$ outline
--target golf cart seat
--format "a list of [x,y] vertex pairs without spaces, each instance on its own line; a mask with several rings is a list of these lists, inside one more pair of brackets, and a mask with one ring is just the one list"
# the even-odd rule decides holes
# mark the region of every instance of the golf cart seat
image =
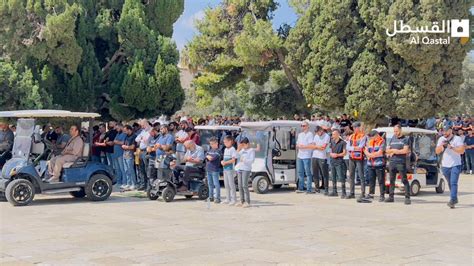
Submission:
[[84,143],[83,152],[82,151],[82,156],[78,158],[73,162],[68,162],[63,165],[63,168],[69,168],[82,167],[86,164],[89,159],[89,152],[90,148],[89,143]]

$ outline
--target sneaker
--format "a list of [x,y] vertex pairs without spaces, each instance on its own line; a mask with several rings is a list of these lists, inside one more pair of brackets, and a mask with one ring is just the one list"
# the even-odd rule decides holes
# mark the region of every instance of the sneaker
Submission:
[[329,194],[328,190],[327,192],[326,190],[324,193],[324,196],[328,196]]
[[355,199],[355,195],[354,194],[350,194],[346,196],[345,199]]
[[365,201],[365,197],[361,195],[357,198],[357,202],[360,203],[364,202]]
[[317,189],[315,189],[315,193],[320,193],[321,191],[319,188]]
[[123,190],[124,189],[128,186],[126,185],[121,185],[120,188],[121,189]]
[[341,196],[341,199],[345,199],[347,196],[344,192]]
[[214,202],[214,198],[209,198],[210,202]]
[[136,188],[133,184],[132,186],[130,186],[129,185],[128,190],[136,190]]
[[369,194],[368,193],[367,198],[372,199],[374,199],[374,195],[373,194]]
[[378,198],[380,199],[377,201],[381,202],[384,202],[385,200],[386,199],[382,196]]
[[229,206],[235,206],[236,204],[236,202],[229,202]]
[[409,198],[405,198],[404,204],[406,205],[410,205],[411,203],[411,199]]
[[213,202],[216,204],[217,204],[221,203],[220,199],[217,199]]
[[332,197],[337,197],[338,195],[338,193],[333,191],[334,192],[329,193],[329,195],[327,196]]
[[447,206],[451,208],[452,209],[456,208],[455,207],[455,202],[450,200],[447,204]]
[[248,203],[243,203],[242,207],[244,208],[248,208],[252,206]]
[[387,197],[389,198],[385,199],[385,202],[388,203],[393,203],[394,202],[394,198],[392,197]]
[[455,199],[453,202],[454,204],[458,204],[458,199]]
[[315,194],[315,192],[313,191],[306,191],[305,194]]
[[226,199],[225,201],[221,203],[225,204],[229,204],[229,201],[227,200]]
[[302,190],[296,190],[296,193],[304,193],[304,191]]
[[234,205],[237,207],[241,207],[244,205],[242,203],[238,203]]

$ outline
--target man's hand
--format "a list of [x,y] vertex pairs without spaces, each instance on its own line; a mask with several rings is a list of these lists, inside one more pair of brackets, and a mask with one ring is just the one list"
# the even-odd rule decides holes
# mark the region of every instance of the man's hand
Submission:
[[122,149],[127,150],[129,147],[126,145],[122,145],[122,147],[121,145]]
[[210,161],[214,158],[212,156],[208,155],[206,157],[208,161]]
[[333,158],[337,158],[337,154],[335,153],[330,153],[330,157]]

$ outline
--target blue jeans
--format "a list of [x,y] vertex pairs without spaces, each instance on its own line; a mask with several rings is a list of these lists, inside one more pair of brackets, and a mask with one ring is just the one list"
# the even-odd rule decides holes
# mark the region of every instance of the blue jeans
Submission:
[[[210,198],[214,198],[218,200],[220,200],[220,189],[219,176],[219,172],[207,172],[207,177],[209,192],[209,196]],[[215,189],[215,194],[214,191],[214,187]]]
[[136,177],[134,167],[134,159],[132,158],[124,158],[124,171],[126,178],[126,185],[131,186],[135,186],[136,182],[135,183]]
[[453,201],[457,200],[458,184],[459,177],[462,170],[462,165],[457,165],[459,166],[454,166],[449,168],[445,167],[442,167],[442,172],[446,179],[450,190],[450,200]]
[[120,185],[125,185],[127,181],[125,176],[124,165],[124,161],[122,156],[114,158],[113,159],[113,164],[114,172],[116,176],[117,184]]
[[106,153],[106,160],[108,165],[113,168],[114,166],[113,167],[113,162],[112,153]]
[[307,191],[310,192],[312,191],[312,184],[313,178],[311,170],[311,158],[306,159],[302,159],[298,158],[297,161],[298,181],[298,190],[303,191],[304,189],[304,179],[306,174],[307,179],[306,183]]

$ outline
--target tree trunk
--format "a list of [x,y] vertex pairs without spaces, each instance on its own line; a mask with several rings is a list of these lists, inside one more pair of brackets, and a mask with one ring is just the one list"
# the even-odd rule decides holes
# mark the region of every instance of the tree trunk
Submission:
[[300,85],[286,63],[285,62],[285,57],[283,52],[282,49],[277,49],[276,52],[277,55],[285,74],[288,79],[288,80],[298,99],[299,100],[304,100],[304,96],[303,96],[301,87]]

